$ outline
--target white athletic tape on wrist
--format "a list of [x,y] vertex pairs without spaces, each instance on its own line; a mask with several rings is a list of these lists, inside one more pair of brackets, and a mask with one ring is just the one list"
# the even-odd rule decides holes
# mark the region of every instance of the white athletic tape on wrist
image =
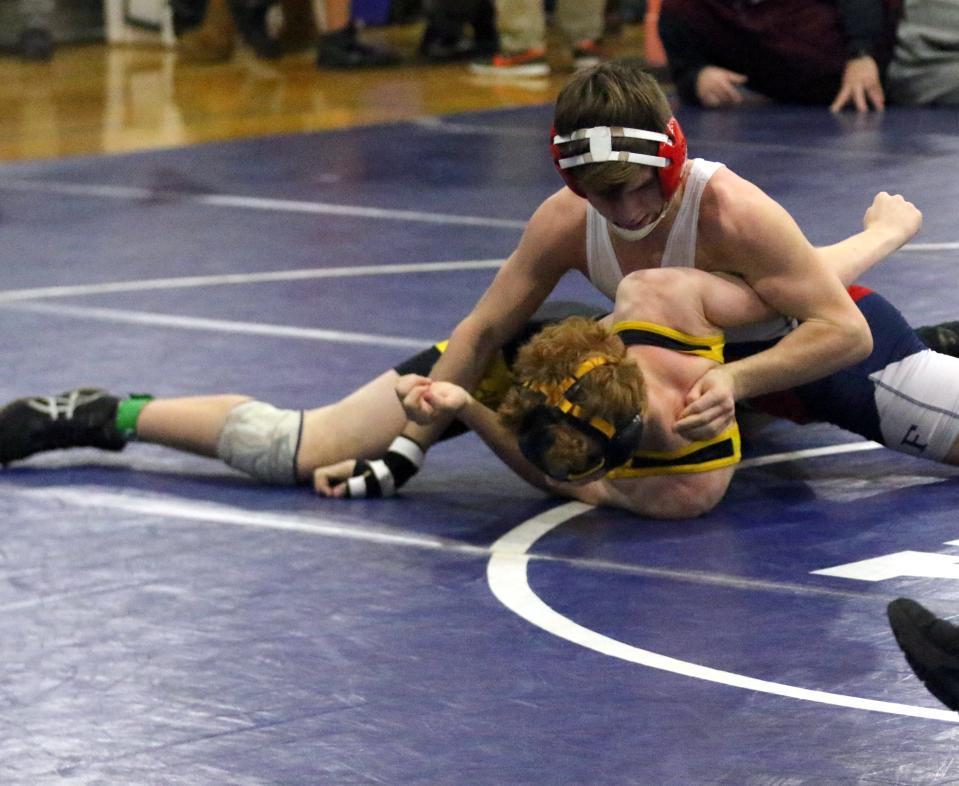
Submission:
[[385,497],[394,495],[396,488],[393,473],[382,459],[369,461],[369,467],[373,472],[379,485],[381,495]]
[[366,479],[365,475],[354,475],[347,479],[346,484],[346,498],[363,498],[367,496],[366,489]]
[[425,459],[425,453],[418,443],[412,439],[403,435],[398,435],[388,448],[388,452],[398,453],[406,458],[415,466],[417,470],[421,467]]
[[393,441],[382,459],[357,461],[352,476],[346,480],[347,498],[385,497],[391,496],[417,473],[425,458],[425,454],[421,447],[413,440],[401,435]]

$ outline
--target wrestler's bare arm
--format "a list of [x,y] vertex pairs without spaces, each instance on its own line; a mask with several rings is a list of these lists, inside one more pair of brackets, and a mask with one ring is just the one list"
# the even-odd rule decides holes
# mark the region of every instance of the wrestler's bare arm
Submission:
[[[467,389],[474,388],[492,357],[527,321],[547,297],[565,273],[584,264],[585,254],[584,230],[585,210],[584,202],[563,189],[543,203],[530,220],[517,248],[500,269],[490,286],[471,311],[452,332],[446,349],[431,371],[431,379],[454,382]],[[402,432],[425,447],[432,444],[449,423],[451,416],[438,414],[426,399],[415,398],[405,402],[412,421]]]
[[432,381],[428,378],[415,375],[407,375],[400,378],[396,387],[397,394],[404,402],[404,406],[409,412],[410,406],[407,402],[414,399],[424,400],[436,411],[444,414],[451,419],[455,417],[478,435],[494,454],[519,476],[535,487],[549,491],[544,474],[524,457],[519,449],[516,436],[501,423],[496,413],[478,401],[462,387],[453,383],[441,381]]
[[871,335],[867,324],[834,271],[825,264],[789,214],[778,204],[754,186],[729,173],[733,180],[720,187],[715,194],[721,216],[707,235],[712,234],[713,270],[739,274],[769,306],[779,313],[796,318],[801,324],[793,333],[765,352],[726,367],[736,380],[737,398],[748,397],[805,383],[856,362],[866,356],[871,349]]
[[820,257],[785,210],[757,188],[725,170],[720,170],[707,188],[701,213],[700,230],[704,268],[739,274],[773,310],[796,318],[801,325],[770,349],[710,371],[690,389],[687,406],[676,428],[686,436],[699,439],[715,436],[732,421],[735,401],[804,384],[859,361],[871,351],[872,341],[868,326],[837,276]]
[[[655,268],[631,273],[620,282],[616,298],[616,319],[646,319],[693,333],[718,327],[725,329],[775,318],[779,313],[763,300],[741,277],[721,272],[710,273],[694,268]],[[922,226],[922,213],[902,196],[881,192],[874,199],[863,219],[864,230],[836,244],[815,249],[820,258],[838,277],[843,286],[852,285],[867,270],[908,241]],[[704,317],[706,325],[699,325],[696,317]],[[693,292],[699,299],[691,298]]]
[[611,479],[605,478],[582,485],[565,484],[549,481],[550,488],[556,493],[577,499],[588,504],[624,509],[646,518],[665,519],[678,519],[693,518],[709,512],[721,501],[733,476],[734,468],[728,467],[705,472],[632,478]]
[[832,245],[815,249],[820,257],[840,278],[847,285],[854,283],[868,269],[898,249],[918,233],[922,225],[922,213],[916,206],[900,195],[891,195],[886,192],[880,192],[866,211],[863,220],[863,231]]

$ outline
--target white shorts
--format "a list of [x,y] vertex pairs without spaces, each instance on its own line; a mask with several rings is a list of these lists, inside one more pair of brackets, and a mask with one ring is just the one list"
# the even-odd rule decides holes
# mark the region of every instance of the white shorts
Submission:
[[879,416],[879,423],[886,447],[933,460],[943,460],[959,437],[959,359],[929,350],[925,350],[908,356],[868,376],[875,385],[875,401]]

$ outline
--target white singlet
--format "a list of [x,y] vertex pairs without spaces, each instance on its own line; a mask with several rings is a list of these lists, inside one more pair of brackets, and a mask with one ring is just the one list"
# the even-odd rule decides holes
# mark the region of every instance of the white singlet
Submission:
[[[700,159],[692,159],[686,177],[681,203],[668,237],[660,267],[694,267],[697,241],[700,203],[704,189],[712,175],[725,165]],[[624,275],[612,244],[607,220],[587,202],[586,240],[588,272],[591,283],[611,300],[615,300],[616,290]],[[786,317],[780,317],[766,322],[725,331],[727,342],[759,341],[780,337],[795,327],[795,321]]]

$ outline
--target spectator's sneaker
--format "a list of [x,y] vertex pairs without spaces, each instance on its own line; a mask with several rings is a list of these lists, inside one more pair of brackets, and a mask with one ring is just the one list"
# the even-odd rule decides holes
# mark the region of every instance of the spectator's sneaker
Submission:
[[347,69],[381,67],[396,65],[399,61],[398,56],[391,51],[367,45],[358,39],[355,27],[351,24],[342,30],[320,36],[317,52],[316,63],[319,68]]
[[510,54],[504,53],[498,53],[489,58],[470,63],[470,71],[475,74],[486,76],[533,77],[550,75],[550,67],[546,59],[546,53],[544,48],[532,48],[522,52]]
[[588,68],[598,65],[604,58],[604,54],[600,46],[596,41],[585,39],[577,42],[573,48],[573,67],[577,70]]
[[19,53],[24,59],[34,61],[48,61],[53,57],[54,49],[54,44],[51,32],[44,28],[32,27],[24,30],[20,36],[18,44]]
[[923,326],[915,329],[915,333],[927,347],[943,354],[959,357],[959,321],[953,321],[930,326]]
[[127,440],[116,428],[116,416],[119,399],[102,390],[89,388],[68,391],[56,396],[23,398],[14,400],[0,409],[0,463],[5,464],[47,450],[76,447],[93,447],[116,451],[123,449]]
[[952,710],[959,710],[959,628],[947,621],[939,618],[915,601],[905,598],[899,598],[889,603],[887,609],[888,619],[898,644],[915,674],[935,697]]
[[445,62],[460,61],[478,56],[478,52],[473,42],[466,37],[447,40],[436,38],[429,41],[424,41],[419,48],[420,55],[428,61],[437,62]]

